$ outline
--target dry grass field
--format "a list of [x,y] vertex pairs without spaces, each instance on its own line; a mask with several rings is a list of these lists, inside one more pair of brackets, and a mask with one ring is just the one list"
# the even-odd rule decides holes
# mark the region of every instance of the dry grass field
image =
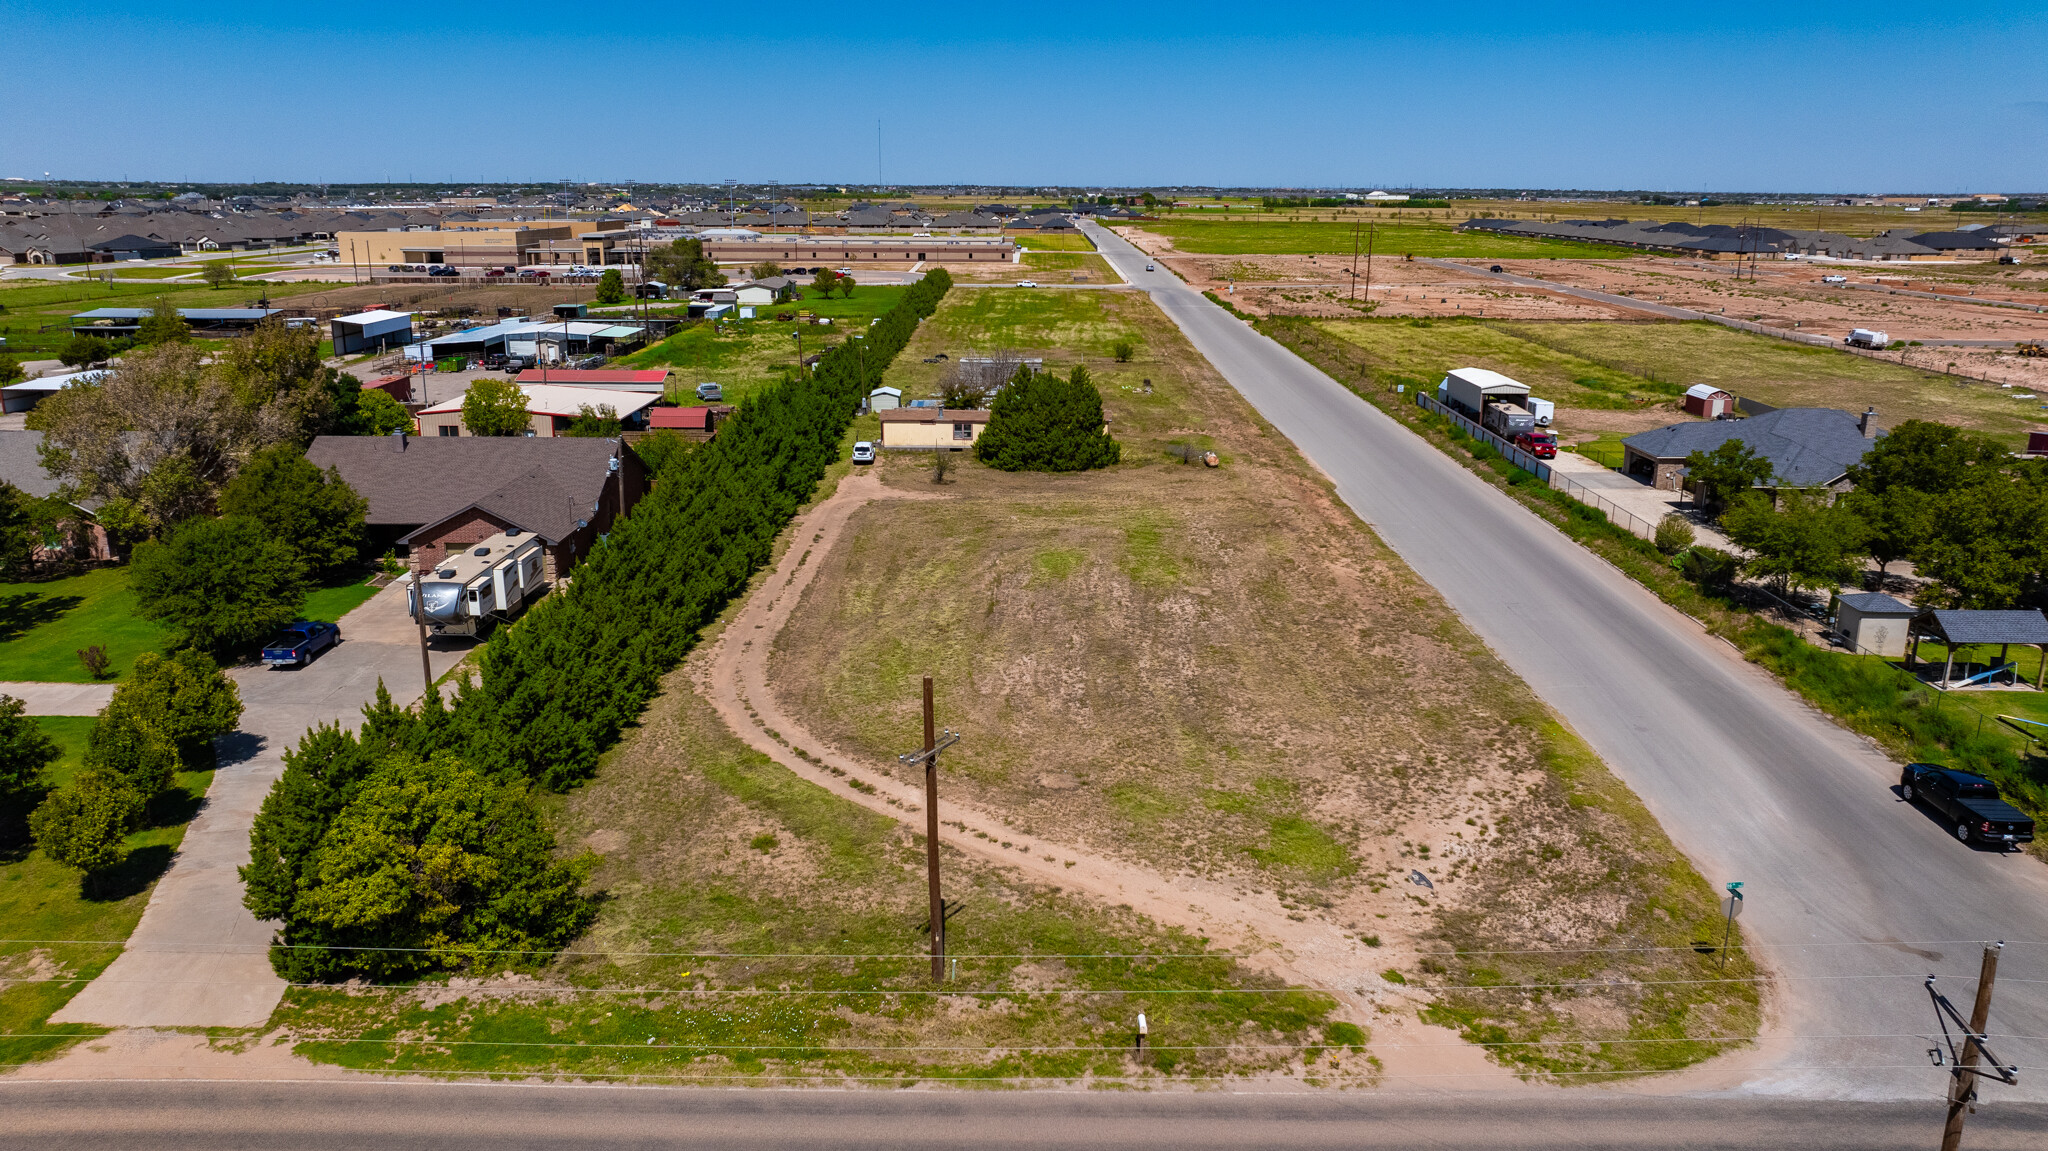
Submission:
[[[1101,387],[1125,463],[1085,475],[1003,474],[966,462],[932,500],[879,502],[857,512],[776,643],[771,678],[781,704],[828,744],[880,765],[917,740],[917,677],[936,675],[940,720],[965,735],[946,760],[947,787],[979,809],[1002,812],[1019,832],[1129,859],[1189,880],[1190,899],[1228,899],[1233,888],[1277,892],[1298,918],[1321,917],[1384,949],[1392,979],[1445,983],[1434,1018],[1501,1041],[1570,1040],[1578,1046],[1492,1048],[1505,1063],[1534,1072],[1682,1066],[1721,1048],[1696,1036],[1749,1034],[1757,1020],[1753,985],[1670,985],[1609,994],[1520,997],[1471,986],[1625,973],[1636,979],[1679,979],[1707,961],[1683,947],[1704,937],[1714,898],[1632,797],[1334,496],[1289,444],[1262,423],[1151,304],[1133,292],[959,292],[923,328],[890,376],[911,397],[931,394],[945,368],[921,359],[965,346],[1040,356],[1059,371],[1085,361]],[[1679,947],[1680,951],[1521,956],[1508,962],[1449,949]],[[923,460],[895,456],[880,464],[887,485],[934,487]],[[1180,444],[1219,452],[1221,468],[1184,464],[1167,453]],[[1139,345],[1127,365],[1103,354],[1120,337]]]

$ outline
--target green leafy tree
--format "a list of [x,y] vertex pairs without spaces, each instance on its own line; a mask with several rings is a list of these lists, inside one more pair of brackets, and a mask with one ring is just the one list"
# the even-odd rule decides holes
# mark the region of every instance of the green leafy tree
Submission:
[[0,355],[0,384],[8,384],[16,382],[24,378],[25,372],[20,363],[10,356]]
[[783,272],[779,265],[773,261],[764,261],[754,265],[751,270],[753,278],[757,280],[762,280],[781,276]]
[[224,654],[248,648],[296,617],[305,595],[304,573],[294,547],[272,535],[261,522],[243,515],[217,519],[198,518],[181,523],[162,539],[137,545],[131,563],[131,581],[140,615],[179,628],[188,642],[210,652]]
[[235,272],[227,260],[213,260],[203,264],[201,273],[203,281],[211,288],[218,289],[231,285],[235,280]]
[[1709,452],[1694,451],[1687,458],[1688,478],[1703,509],[1713,513],[1727,506],[1734,497],[1770,480],[1774,470],[1769,460],[1760,456],[1747,444],[1731,438]]
[[1108,466],[1120,460],[1120,445],[1106,433],[1100,395],[1084,366],[1076,366],[1065,379],[1053,373],[1032,372],[1027,365],[995,396],[988,425],[974,446],[977,459],[1000,470],[1078,471]]
[[303,442],[332,423],[334,402],[329,382],[332,372],[322,365],[319,330],[312,327],[289,327],[274,318],[258,324],[247,336],[231,341],[215,358],[208,376],[227,390],[232,409],[258,426],[258,444],[296,439]]
[[190,327],[175,308],[160,296],[155,302],[149,315],[142,319],[134,336],[135,341],[139,346],[149,347],[167,344],[179,344],[190,342]]
[[302,451],[293,444],[281,444],[255,454],[222,492],[218,505],[223,516],[246,515],[259,521],[275,536],[294,547],[309,577],[319,578],[356,562],[362,546],[367,504],[332,467],[325,472],[307,461]]
[[606,404],[594,408],[590,405],[580,405],[578,416],[570,422],[561,434],[568,437],[611,438],[620,435],[621,423],[616,410],[612,405]]
[[1891,562],[1911,557],[1932,535],[1940,497],[1978,483],[1998,479],[2007,454],[2001,444],[1987,436],[1934,422],[1911,420],[1888,433],[1847,474],[1855,488],[1848,501],[1872,528],[1871,554],[1885,570]]
[[25,826],[24,821],[29,809],[40,798],[44,788],[46,771],[62,754],[34,718],[27,715],[24,700],[0,694],[0,842],[11,842],[18,838]]
[[835,288],[840,277],[838,273],[828,268],[820,268],[816,270],[811,287],[820,294],[821,298],[828,297]]
[[463,424],[473,436],[509,436],[524,435],[531,425],[526,393],[512,380],[486,377],[472,383],[465,395],[463,405]]
[[85,368],[108,361],[114,353],[112,342],[103,338],[87,335],[74,335],[60,349],[58,359],[65,365],[78,368]]
[[5,481],[0,481],[0,575],[10,580],[20,580],[33,573],[37,547],[45,542],[38,521],[38,515],[43,502],[32,498]]
[[416,422],[404,405],[384,391],[372,389],[363,391],[354,411],[351,423],[346,434],[357,435],[388,435],[413,428]]
[[[235,730],[243,709],[237,686],[205,652],[187,647],[167,658],[151,652],[138,656],[128,677],[115,691],[94,734],[118,717],[128,717],[155,730],[172,743],[179,766],[186,770],[209,770],[216,765],[214,740]],[[147,795],[155,792],[136,785]]]
[[838,277],[837,288],[843,297],[849,298],[854,294],[857,285],[854,277],[850,275],[842,275]]
[[181,763],[177,742],[151,718],[131,707],[115,708],[110,704],[92,728],[84,758],[85,767],[119,777],[127,787],[146,799],[159,794],[172,786]]
[[2048,489],[2027,479],[1996,475],[1928,498],[1925,534],[1917,542],[1913,553],[1917,574],[1937,582],[1938,588],[1922,598],[1939,606],[1975,609],[2012,608],[2040,592],[2048,565]]
[[138,501],[149,520],[153,531],[162,532],[172,525],[193,517],[210,514],[213,509],[214,493],[212,485],[200,473],[199,466],[188,456],[178,455],[164,458],[143,477],[138,487]]
[[580,892],[590,864],[560,862],[527,790],[496,782],[445,754],[424,761],[401,756],[388,761],[365,780],[334,817],[307,861],[305,880],[288,916],[297,943],[318,940],[329,947],[392,948],[304,955],[295,966],[330,977],[353,971],[388,978],[436,969],[506,966],[505,952],[559,948],[591,922],[595,904]]
[[595,290],[595,301],[602,305],[612,305],[624,301],[627,297],[622,275],[618,269],[613,268],[603,271]]
[[693,238],[680,238],[665,248],[656,248],[647,253],[645,265],[649,277],[688,291],[725,285],[726,278],[704,254],[702,240]]
[[1751,491],[1737,495],[1720,521],[1730,540],[1756,554],[1742,565],[1748,575],[1776,579],[1781,588],[1817,589],[1838,586],[1857,579],[1857,560],[1867,553],[1868,526],[1846,505],[1830,499],[1827,492],[1784,488],[1775,504],[1765,493]]
[[119,867],[129,855],[124,838],[138,823],[143,809],[143,799],[117,776],[101,771],[83,771],[70,785],[50,794],[30,816],[30,830],[38,847],[53,861],[82,871],[88,894],[98,894],[104,889],[108,873]]

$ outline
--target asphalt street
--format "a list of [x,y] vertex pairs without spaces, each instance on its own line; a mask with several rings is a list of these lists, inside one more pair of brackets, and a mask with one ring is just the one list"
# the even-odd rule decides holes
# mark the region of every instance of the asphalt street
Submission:
[[1742,925],[1773,976],[1777,1010],[1763,1042],[1738,1065],[1743,1091],[1811,1098],[1907,1099],[1934,1092],[1945,1075],[1927,1064],[1936,1020],[1921,981],[1933,972],[1952,998],[1968,1004],[1984,940],[2007,940],[1990,1024],[2000,1057],[2023,1066],[2019,1088],[1989,1085],[1985,1097],[2048,1102],[2048,868],[2030,858],[1960,845],[1925,812],[1897,798],[1898,765],[1813,710],[1729,647],[1324,374],[1164,271],[1145,273],[1140,251],[1092,223],[1083,226],[1127,279],[1147,290],[1236,388],[1334,482],[1339,493],[1637,793],[1711,884],[1742,880],[1747,896]]
[[[624,1089],[474,1084],[354,1083],[0,1083],[0,1149],[121,1148],[125,1151],[239,1151],[246,1148],[536,1151],[579,1148],[854,1149],[1062,1149],[1067,1148],[1286,1149],[1616,1149],[1801,1148],[1805,1151],[1921,1151],[1939,1142],[1941,1111],[1936,1104],[1747,1099],[1654,1098],[1602,1091],[1534,1096],[1359,1094],[1339,1095],[1064,1092],[1044,1093]],[[2048,1127],[2048,1109],[2038,1105],[1988,1104],[1968,1120],[1966,1145],[1974,1151],[2038,1148]]]

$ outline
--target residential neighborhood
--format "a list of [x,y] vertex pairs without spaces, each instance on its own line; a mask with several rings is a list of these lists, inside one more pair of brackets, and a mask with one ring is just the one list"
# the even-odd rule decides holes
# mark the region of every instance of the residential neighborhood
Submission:
[[[312,26],[289,10],[29,9],[8,22],[11,100],[0,152],[0,1094],[23,1147],[770,1148],[2035,1148],[2048,1138],[2048,387],[2048,137],[2024,11],[1782,8],[1743,24],[1764,52],[1728,52],[1724,12],[1331,8],[1277,27],[1199,7],[1132,31],[1106,13],[717,14],[397,8],[369,4]],[[909,68],[912,98],[856,102],[841,90]],[[1967,58],[1973,84],[1937,103],[1898,71],[1944,76]],[[1739,128],[1800,111],[1803,141]]]

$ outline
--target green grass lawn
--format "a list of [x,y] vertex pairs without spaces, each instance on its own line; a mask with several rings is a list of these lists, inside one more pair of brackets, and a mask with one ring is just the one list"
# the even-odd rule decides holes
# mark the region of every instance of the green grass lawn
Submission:
[[188,267],[118,267],[103,270],[95,270],[95,274],[110,274],[121,279],[147,279],[158,280],[174,277],[194,275],[195,269]]
[[1020,235],[1013,237],[1018,247],[1032,251],[1092,252],[1096,249],[1088,235],[1075,233],[1071,234],[1038,234]]
[[0,584],[0,680],[81,683],[93,681],[75,653],[92,644],[104,645],[112,658],[111,669],[117,677],[130,669],[136,656],[146,651],[162,651],[173,637],[173,630],[137,616],[126,568],[104,568],[81,576],[35,583]]
[[[901,286],[860,286],[852,297],[834,296],[828,300],[805,288],[802,300],[758,308],[758,319],[725,325],[723,331],[709,323],[697,323],[620,361],[626,367],[672,367],[675,371],[671,399],[694,404],[694,388],[703,381],[722,384],[726,403],[737,403],[751,392],[780,378],[782,370],[797,363],[797,332],[801,331],[803,355],[807,358],[845,341],[850,334],[865,332],[871,320],[892,309],[904,290]],[[799,324],[774,320],[774,315],[804,310],[833,321],[831,325]]]
[[[1348,222],[1223,221],[1174,219],[1139,222],[1138,227],[1171,238],[1179,251],[1192,254],[1351,254],[1354,249],[1354,227]],[[1382,256],[1410,255],[1445,258],[1626,258],[1634,253],[1618,247],[1531,237],[1459,232],[1449,223],[1379,224],[1373,251]]]
[[76,313],[102,307],[151,307],[159,295],[174,307],[253,307],[258,294],[266,295],[273,301],[332,289],[335,284],[322,282],[264,282],[213,289],[199,282],[145,280],[133,282],[15,280],[0,282],[0,335],[8,339],[9,353],[20,360],[52,356],[70,337],[69,327],[59,326],[40,332],[44,325],[61,325]]
[[1024,266],[1033,273],[1062,282],[1070,281],[1075,274],[1083,274],[1091,283],[1117,283],[1121,281],[1104,258],[1091,253],[1057,252],[1038,253],[1029,251],[1023,255]]
[[[0,977],[19,981],[0,986],[0,1034],[36,1036],[31,1038],[0,1038],[0,1065],[50,1058],[82,1037],[103,1033],[104,1027],[48,1024],[47,1018],[112,961],[140,918],[155,883],[168,866],[211,781],[212,772],[180,772],[173,788],[152,805],[152,825],[127,837],[130,858],[109,882],[108,889],[88,899],[78,872],[58,864],[20,843],[0,851],[0,972]],[[44,718],[39,721],[66,749],[66,759],[51,773],[54,784],[71,778],[93,718]]]
[[370,575],[359,572],[310,591],[301,610],[301,618],[327,622],[337,622],[350,611],[374,597],[379,589],[369,586]]

